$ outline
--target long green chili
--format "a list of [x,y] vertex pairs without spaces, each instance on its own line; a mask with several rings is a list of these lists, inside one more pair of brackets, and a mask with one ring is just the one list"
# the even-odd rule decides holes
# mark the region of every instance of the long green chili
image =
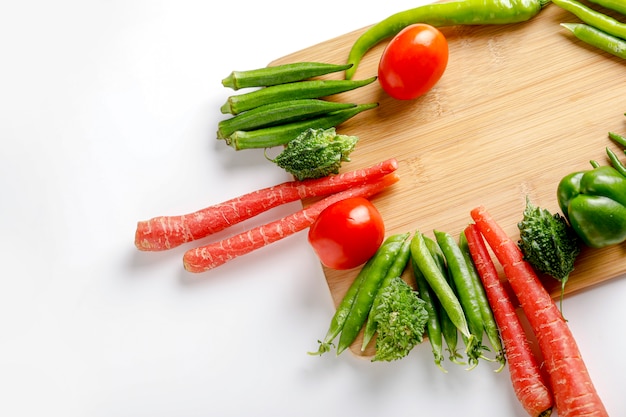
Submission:
[[608,9],[610,9],[619,12],[624,15],[626,15],[626,3],[622,0],[588,0],[591,2],[599,5]]
[[407,26],[417,23],[425,23],[437,27],[461,25],[511,24],[526,21],[537,15],[551,0],[454,0],[452,1],[428,4],[394,14],[367,29],[354,43],[349,54],[347,63],[353,65],[345,72],[345,79],[351,79],[354,75],[359,63],[366,52],[380,42],[394,36]]
[[598,29],[586,24],[578,23],[562,23],[561,25],[572,32],[580,40],[590,45],[623,59],[626,59],[626,40],[610,35]]
[[626,24],[623,23],[607,15],[588,7],[585,5],[575,0],[551,0],[554,4],[573,14],[583,22],[600,30],[608,34],[622,39],[626,39]]

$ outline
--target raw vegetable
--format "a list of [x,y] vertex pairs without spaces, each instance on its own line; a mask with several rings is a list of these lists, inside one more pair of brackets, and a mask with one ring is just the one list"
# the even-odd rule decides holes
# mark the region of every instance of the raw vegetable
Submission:
[[321,212],[309,229],[308,240],[323,265],[329,268],[340,270],[354,268],[364,263],[373,256],[383,242],[385,231],[384,222],[380,213],[370,201],[361,197],[354,197],[339,201],[329,206]]
[[471,351],[478,342],[470,331],[461,303],[431,254],[426,244],[423,234],[417,230],[411,242],[411,259],[420,270],[441,303],[451,321],[462,335],[467,341],[466,349]]
[[576,233],[567,222],[565,218],[558,213],[552,214],[546,209],[534,206],[527,197],[523,218],[517,225],[520,232],[520,238],[518,245],[526,261],[530,263],[536,270],[549,275],[561,282],[561,302],[563,297],[565,285],[570,274],[573,270],[575,261],[581,250],[581,241]]
[[276,85],[263,88],[246,93],[230,96],[220,109],[222,113],[236,115],[245,111],[267,104],[282,101],[296,99],[317,98],[324,97],[356,89],[370,84],[376,80],[376,76],[361,80],[309,80]]
[[587,24],[610,35],[623,39],[626,39],[626,24],[623,23],[607,15],[593,9],[575,0],[551,0],[554,4],[571,13],[578,17],[582,22]]
[[212,206],[188,214],[173,216],[161,216],[138,222],[135,234],[135,246],[141,251],[156,251],[167,250],[188,242],[203,238],[280,205],[307,198],[317,197],[335,193],[368,183],[374,182],[397,170],[398,164],[396,159],[391,158],[369,167],[351,171],[318,179],[285,182],[272,187],[264,188]]
[[466,351],[468,358],[468,363],[471,369],[477,365],[480,358],[486,359],[482,351],[487,349],[482,343],[484,332],[484,326],[479,298],[476,293],[476,288],[470,274],[467,264],[459,246],[452,236],[448,233],[437,230],[435,230],[434,235],[446,259],[450,275],[455,283],[456,293],[465,314],[470,332],[476,343],[467,342],[469,338],[465,335]]
[[349,155],[354,149],[358,141],[356,136],[343,135],[337,134],[335,128],[331,127],[327,129],[307,129],[297,136],[294,140],[290,141],[279,155],[270,160],[291,174],[298,180],[325,177],[329,175],[338,173],[342,163],[350,161]]
[[533,331],[544,359],[544,368],[548,373],[559,417],[589,416],[608,417],[607,412],[594,386],[572,333],[556,305],[541,283],[530,264],[523,259],[523,255],[515,242],[511,240],[483,206],[479,206],[471,211],[471,216],[482,234],[497,257],[512,288],[517,297]]
[[347,64],[341,65],[317,62],[298,62],[244,71],[234,71],[227,77],[222,80],[223,86],[237,90],[242,88],[257,87],[263,87],[300,81],[314,77],[341,71],[348,69],[351,65]]
[[355,340],[366,321],[375,298],[388,271],[391,267],[401,250],[405,241],[410,237],[408,233],[393,235],[385,240],[375,255],[375,259],[369,272],[359,287],[357,294],[340,335],[337,347],[337,355],[341,354],[344,350],[348,348]]
[[318,99],[293,99],[264,105],[221,121],[218,124],[217,139],[226,139],[236,131],[248,131],[270,126],[280,125],[312,118],[326,114],[331,112],[355,107],[357,104],[335,102]]
[[538,360],[533,353],[514,306],[503,285],[480,232],[475,224],[469,224],[464,232],[467,240],[468,247],[489,301],[505,347],[511,381],[515,393],[521,404],[531,417],[546,417],[551,414],[553,403],[552,395],[541,373]]
[[378,293],[377,297],[380,301],[376,308],[371,311],[370,315],[377,327],[376,352],[373,361],[391,361],[400,359],[406,356],[414,346],[422,342],[428,313],[424,307],[424,302],[412,288],[401,277],[395,277]]
[[187,271],[197,273],[203,272],[219,266],[233,259],[246,254],[309,227],[323,209],[336,202],[346,198],[360,196],[368,198],[376,194],[398,181],[399,177],[393,173],[376,182],[366,184],[337,193],[323,199],[297,212],[283,218],[238,234],[220,241],[187,251],[183,257],[183,264]]
[[592,26],[580,23],[562,23],[561,25],[572,32],[575,36],[575,37],[588,44],[623,59],[626,59],[626,40],[610,35]]
[[378,81],[385,92],[396,99],[405,100],[415,99],[427,93],[439,80],[445,71],[448,60],[448,44],[444,35],[435,27],[425,24],[414,24],[403,29],[389,42],[382,54],[378,68]]
[[621,13],[622,14],[626,15],[626,3],[622,0],[588,0],[591,2],[599,5],[608,9],[610,9]]
[[394,14],[367,29],[356,41],[349,52],[348,63],[353,65],[345,73],[346,79],[351,79],[354,75],[360,61],[367,51],[380,42],[394,36],[407,26],[417,23],[423,23],[438,27],[461,25],[506,24],[526,21],[538,14],[542,8],[548,4],[550,0],[453,0],[453,1],[433,3],[420,6]]
[[336,111],[320,116],[313,118],[285,124],[267,127],[249,131],[236,131],[227,138],[225,138],[226,143],[231,146],[236,150],[256,148],[266,148],[284,145],[293,140],[304,131],[311,128],[316,129],[326,129],[335,127],[360,113],[377,107],[379,103],[370,103],[368,104],[362,104],[346,109]]

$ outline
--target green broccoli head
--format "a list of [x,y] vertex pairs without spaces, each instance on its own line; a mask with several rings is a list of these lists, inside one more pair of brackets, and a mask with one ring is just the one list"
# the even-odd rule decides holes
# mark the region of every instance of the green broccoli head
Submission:
[[350,161],[349,155],[355,148],[358,138],[354,136],[338,135],[333,127],[328,129],[308,129],[287,144],[284,150],[272,161],[299,180],[324,177],[339,172],[342,162]]
[[372,361],[391,361],[403,358],[409,353],[414,346],[422,342],[426,324],[428,317],[428,313],[424,306],[425,303],[411,287],[401,277],[395,277],[378,293],[377,308],[369,314],[371,318],[377,325],[376,353]]
[[564,218],[556,212],[553,216],[548,210],[533,206],[527,198],[527,202],[522,221],[517,224],[520,231],[520,239],[518,244],[526,260],[539,271],[555,278],[564,283],[573,269],[575,260],[581,249],[580,239]]

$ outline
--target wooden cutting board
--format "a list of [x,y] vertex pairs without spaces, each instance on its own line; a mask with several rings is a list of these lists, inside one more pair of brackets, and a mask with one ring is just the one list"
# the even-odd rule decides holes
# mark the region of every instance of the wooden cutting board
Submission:
[[[441,28],[449,43],[449,64],[441,80],[427,95],[412,101],[399,101],[386,96],[377,83],[328,99],[358,103],[379,102],[379,107],[361,114],[337,127],[339,133],[359,136],[360,140],[348,163],[343,166],[343,171],[371,165],[391,157],[398,158],[401,181],[373,200],[385,219],[387,235],[418,230],[432,237],[434,228],[457,236],[471,220],[469,211],[483,204],[513,239],[519,238],[517,224],[523,212],[527,195],[534,204],[556,213],[559,209],[555,193],[559,180],[568,173],[591,168],[590,159],[609,164],[604,149],[608,146],[624,155],[607,137],[609,130],[626,134],[626,61],[584,45],[558,23],[578,21],[574,16],[554,5],[548,5],[537,17],[526,23],[497,26],[464,26]],[[582,250],[565,291],[570,294],[626,273],[626,244],[613,247]],[[364,28],[276,60],[270,65],[300,61],[345,62],[352,45]],[[339,303],[358,271],[324,270],[335,305]],[[367,78],[375,74],[385,42],[370,50],[358,68],[355,78]],[[544,279],[545,285],[555,298],[561,289],[555,279]],[[328,78],[339,78],[344,74],[336,74]]]

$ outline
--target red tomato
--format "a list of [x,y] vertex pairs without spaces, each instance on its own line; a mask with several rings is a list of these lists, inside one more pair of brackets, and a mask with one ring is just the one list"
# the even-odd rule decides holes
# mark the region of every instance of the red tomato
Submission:
[[350,269],[362,264],[372,257],[383,241],[385,230],[384,223],[381,215],[374,205],[367,199],[360,197],[354,197],[337,202],[324,209],[310,228],[308,236],[309,242],[320,259],[323,265],[333,269]]
[[420,23],[408,26],[398,33],[388,44],[382,54],[378,70],[378,80],[384,91],[392,97],[403,100],[414,99],[428,92],[439,80],[447,67],[448,57],[448,45],[445,36],[436,28],[430,25]]

